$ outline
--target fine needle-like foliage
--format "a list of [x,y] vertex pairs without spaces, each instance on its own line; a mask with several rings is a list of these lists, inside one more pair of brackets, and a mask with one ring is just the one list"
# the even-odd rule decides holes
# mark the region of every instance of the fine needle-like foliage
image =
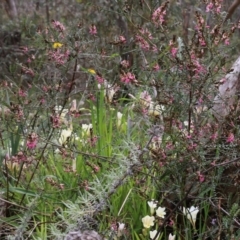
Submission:
[[239,48],[238,33],[240,25],[234,14],[233,5],[220,0],[198,1],[108,1],[71,0],[67,1],[15,1],[15,17],[10,21],[11,14],[6,12],[7,7],[0,9],[2,23],[0,32],[0,239],[54,239],[58,240],[89,239],[133,240],[240,239],[239,196],[239,142],[240,131],[239,124]]

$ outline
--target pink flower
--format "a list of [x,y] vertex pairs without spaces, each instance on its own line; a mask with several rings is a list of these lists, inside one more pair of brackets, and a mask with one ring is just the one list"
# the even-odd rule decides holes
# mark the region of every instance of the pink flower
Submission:
[[206,12],[211,12],[220,13],[221,8],[221,4],[219,4],[223,1],[222,0],[214,1],[212,0],[206,7]]
[[34,77],[35,74],[33,70],[29,68],[23,67],[21,68],[23,69],[21,69],[23,73],[31,76]]
[[142,36],[138,35],[136,35],[135,39],[137,40],[135,40],[138,45],[144,50],[150,50],[150,45]]
[[216,8],[216,12],[219,13],[220,13],[221,7],[221,5],[220,5]]
[[36,148],[36,146],[38,142],[38,135],[35,133],[33,133],[29,135],[27,141],[26,146],[27,144],[28,149],[32,149]]
[[97,29],[95,25],[93,24],[92,24],[89,29],[89,33],[92,35],[96,35],[97,33]]
[[159,71],[160,69],[160,67],[158,63],[157,63],[152,67],[153,71]]
[[126,38],[125,37],[121,35],[120,37],[119,35],[119,43],[123,44],[126,43]]
[[226,142],[228,143],[232,143],[234,140],[234,134],[232,133],[230,133],[227,138]]
[[32,140],[34,141],[27,141],[27,147],[30,149],[34,149],[35,148],[37,144],[37,140]]
[[124,61],[120,61],[122,62],[120,63],[123,68],[128,68],[130,66],[129,61],[125,60],[122,60]]
[[173,47],[172,46],[170,51],[172,56],[175,57],[176,57],[176,56],[178,49],[178,48]]
[[53,51],[49,51],[48,53],[49,57],[49,60],[51,60],[55,62],[60,65],[62,65],[68,60],[70,53],[69,49],[68,51],[67,49],[64,53],[60,48]]
[[210,138],[210,139],[214,141],[215,140],[217,139],[218,135],[218,133],[216,132],[215,133],[214,132]]
[[229,38],[226,38],[224,42],[225,45],[229,45],[230,43]]
[[206,46],[206,44],[205,39],[200,37],[199,40],[200,45],[202,46]]
[[26,91],[25,91],[21,88],[19,88],[18,93],[19,96],[22,97],[26,97],[27,95]]
[[150,50],[150,45],[147,41],[152,39],[152,36],[150,32],[148,31],[150,30],[144,29],[139,29],[139,34],[136,35],[135,40],[138,45],[143,49],[146,50]]
[[152,20],[155,25],[158,26],[162,25],[165,20],[166,11],[163,6],[161,6],[155,10],[152,15]]
[[214,6],[212,2],[210,3],[206,6],[206,12],[210,12],[213,8]]
[[104,82],[104,78],[101,76],[97,74],[96,77],[96,79],[99,84],[103,84]]
[[198,76],[200,72],[202,74],[205,73],[206,73],[206,68],[202,65],[201,65],[199,61],[194,54],[191,54],[191,57],[193,69],[192,69],[193,71],[195,76]]
[[55,29],[61,32],[65,31],[65,28],[63,24],[58,21],[52,20],[52,24]]
[[149,39],[152,39],[152,35],[148,29],[140,29],[139,31],[141,34],[142,35]]
[[52,115],[50,119],[52,124],[53,128],[59,128],[62,122],[60,117],[59,114],[54,114],[56,115]]
[[200,171],[197,172],[199,181],[201,183],[205,181],[205,178],[203,174],[202,175]]
[[134,74],[130,72],[126,73],[123,74],[123,76],[122,74],[120,78],[121,82],[128,84],[128,83],[132,83],[136,82],[136,79]]
[[158,49],[156,45],[154,44],[153,43],[152,48],[151,50],[155,53],[159,52],[158,51]]

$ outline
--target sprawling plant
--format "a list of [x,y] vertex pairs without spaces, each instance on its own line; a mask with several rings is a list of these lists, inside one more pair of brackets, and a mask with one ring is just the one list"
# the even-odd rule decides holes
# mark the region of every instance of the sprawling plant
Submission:
[[228,20],[232,15],[223,11],[222,1],[207,1],[194,3],[194,11],[184,11],[180,14],[182,7],[187,9],[188,4],[183,2],[135,1],[99,1],[95,3],[83,1],[70,1],[69,5],[55,1],[38,3],[34,15],[17,22],[19,29],[9,33],[3,29],[0,57],[1,65],[0,111],[1,122],[0,131],[1,153],[0,231],[2,239],[197,239],[227,239],[239,237],[239,174],[238,170],[239,140],[239,109],[238,105],[239,59],[234,63],[237,44],[235,33],[239,28],[239,23]]

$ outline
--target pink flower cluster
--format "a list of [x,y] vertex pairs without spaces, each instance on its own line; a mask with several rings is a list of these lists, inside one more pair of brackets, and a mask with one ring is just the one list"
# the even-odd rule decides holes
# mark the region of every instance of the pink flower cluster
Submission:
[[49,60],[51,60],[57,63],[57,64],[62,65],[67,61],[70,54],[70,52],[71,51],[67,50],[64,52],[60,49],[55,49],[57,50],[52,50],[48,52],[49,58]]
[[193,53],[191,54],[192,68],[193,73],[194,71],[194,76],[198,77],[200,75],[198,74],[203,74],[207,72],[206,68],[202,65],[201,65],[199,61]]
[[229,133],[229,134],[226,141],[228,143],[232,143],[233,142],[235,138],[233,133]]
[[198,39],[198,42],[200,46],[205,47],[207,45],[204,35],[204,28],[206,27],[205,25],[205,21],[201,14],[197,12],[196,11],[197,25],[195,27]]
[[27,145],[28,149],[32,149],[31,150],[35,148],[36,148],[36,146],[38,142],[38,135],[35,133],[31,133],[33,134],[29,134],[26,145]]
[[125,37],[121,35],[120,37],[119,35],[119,43],[124,44],[126,43],[126,38]]
[[159,71],[160,69],[160,67],[158,63],[157,64],[156,62],[152,68],[153,71]]
[[33,75],[35,75],[33,70],[30,68],[24,67],[23,66],[21,70],[22,72],[23,73],[29,75],[33,77],[35,76]]
[[97,33],[97,29],[95,25],[93,23],[89,28],[89,33],[92,35],[96,35]]
[[99,84],[103,84],[105,80],[100,74],[96,74],[96,79]]
[[62,123],[60,115],[58,113],[54,113],[56,114],[53,114],[50,118],[53,128],[59,128],[60,127]]
[[170,45],[170,52],[173,58],[174,57],[175,58],[177,54],[178,50],[177,46],[176,48],[175,45],[175,44],[173,40],[170,40],[169,47]]
[[139,32],[140,33],[136,35],[135,40],[138,45],[143,49],[146,50],[150,50],[150,45],[148,41],[146,40],[151,40],[152,38],[152,36],[150,32],[146,29],[140,29]]
[[212,0],[207,4],[206,8],[206,12],[209,12],[220,13],[222,0]]
[[152,20],[155,25],[156,26],[160,26],[165,22],[166,10],[167,6],[169,2],[168,1],[164,3],[161,6],[155,10],[152,15]]
[[130,83],[135,83],[136,81],[135,75],[133,73],[129,72],[127,73],[125,73],[120,76],[121,83],[122,82],[127,84]]
[[52,20],[52,24],[54,28],[60,32],[66,31],[65,30],[65,28],[63,24],[58,21]]

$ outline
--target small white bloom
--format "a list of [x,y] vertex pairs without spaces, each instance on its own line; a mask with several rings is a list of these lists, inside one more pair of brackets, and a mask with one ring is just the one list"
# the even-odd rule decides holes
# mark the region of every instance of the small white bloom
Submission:
[[118,228],[119,232],[120,231],[124,230],[125,226],[125,224],[124,223],[120,223],[119,221],[118,225],[119,223]]
[[[109,83],[105,80],[103,84],[104,90],[104,95],[106,102],[111,103],[112,103],[114,95],[119,89],[119,86],[115,85],[113,85],[107,84]],[[102,84],[98,84],[98,89],[101,89],[102,88]]]
[[123,235],[123,232],[125,228],[125,224],[123,223],[118,222],[118,231],[117,236],[120,237]]
[[92,124],[82,124],[82,135],[85,136],[89,137],[90,135],[90,129],[92,129]]
[[72,168],[73,172],[76,172],[77,168],[76,159],[75,157],[72,161]]
[[154,210],[157,206],[157,205],[154,201],[154,200],[150,201],[147,202],[150,208],[151,215],[153,215],[154,211]]
[[117,128],[119,128],[121,126],[122,122],[122,118],[123,114],[121,112],[117,112]]
[[58,140],[61,145],[64,145],[62,144],[66,143],[67,139],[71,136],[72,132],[70,129],[63,129],[61,132],[59,140]]
[[154,216],[150,216],[149,215],[145,216],[143,219],[142,217],[142,221],[144,228],[151,228],[149,227],[154,226],[154,220],[155,220]]
[[107,87],[105,91],[104,90],[105,96],[105,98],[108,103],[112,103],[114,95],[115,94],[117,90],[112,86],[111,85],[107,85]]
[[157,216],[161,218],[164,218],[166,214],[165,208],[166,210],[165,206],[164,208],[160,207],[158,207],[158,209],[156,211]]
[[[150,236],[151,239],[155,239],[155,237],[157,234],[157,230],[153,230],[155,231],[151,231],[149,232]],[[159,233],[156,239],[157,240],[159,238],[160,234]]]
[[170,232],[168,239],[169,240],[175,240],[176,236],[177,235],[172,235]]
[[195,229],[195,224],[198,212],[199,212],[199,208],[198,207],[190,206],[192,207],[185,209],[187,208],[183,207],[183,214],[186,215],[189,220],[192,224]]

